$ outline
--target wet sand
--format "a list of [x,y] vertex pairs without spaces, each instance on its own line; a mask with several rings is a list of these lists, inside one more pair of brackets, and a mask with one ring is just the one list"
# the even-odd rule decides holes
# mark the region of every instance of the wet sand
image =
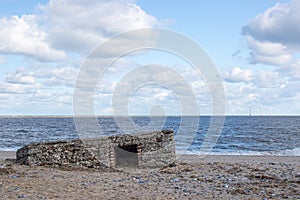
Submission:
[[15,159],[16,157],[16,152],[12,151],[0,151],[0,162],[2,159],[2,161],[6,159]]
[[190,155],[178,156],[178,164],[173,167],[168,167],[161,169],[138,169],[129,171],[111,172],[101,172],[93,170],[84,170],[74,169],[72,170],[46,167],[30,167],[21,165],[13,164],[11,159],[4,161],[5,158],[15,159],[15,152],[0,152],[0,189],[1,199],[103,199],[261,199],[300,199],[300,157],[258,156],[207,156],[203,158],[198,156]]

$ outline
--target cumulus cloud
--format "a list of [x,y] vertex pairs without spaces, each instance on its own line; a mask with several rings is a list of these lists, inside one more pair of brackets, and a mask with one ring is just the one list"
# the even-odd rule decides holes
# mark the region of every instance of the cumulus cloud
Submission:
[[229,82],[251,82],[249,81],[253,80],[253,72],[250,70],[245,69],[245,70],[242,69],[238,67],[234,67],[230,72],[225,73],[225,80]]
[[275,88],[282,87],[284,84],[285,86],[285,80],[280,77],[280,75],[278,72],[268,71],[260,71],[256,73],[254,81],[257,86],[261,88]]
[[2,82],[0,80],[0,98],[1,108],[3,109],[3,113],[12,114],[70,114],[72,109],[72,104],[73,86],[78,69],[70,67],[48,67],[42,66],[38,67],[25,68],[21,68],[12,73],[7,73]]
[[297,70],[293,66],[300,61],[298,55],[300,51],[300,12],[299,14],[300,1],[296,0],[292,0],[291,2],[283,4],[284,3],[279,3],[265,11],[265,12],[258,15],[245,26],[242,28],[242,34],[246,36],[250,50],[250,62],[253,64],[261,63],[278,67],[282,69],[286,69],[294,71],[299,71],[299,66]]
[[230,72],[226,72],[224,75],[225,80],[230,83],[247,83],[252,85],[257,88],[273,88],[282,87],[284,86],[286,82],[284,78],[284,77],[281,76],[279,72],[269,71],[265,71],[259,70],[261,71],[255,71],[248,69],[242,69],[238,67],[234,67]]
[[[77,76],[79,64],[75,62],[83,58],[98,45],[110,37],[122,32],[134,29],[157,26],[161,23],[153,16],[147,13],[132,0],[105,0],[101,1],[95,0],[91,0],[88,2],[80,0],[49,0],[47,4],[38,6],[34,13],[17,16],[8,16],[0,19],[0,63],[5,61],[6,55],[10,54],[28,56],[32,63],[22,64],[24,67],[13,72],[8,73],[4,75],[4,79],[0,83],[0,87],[1,105],[8,104],[12,108],[18,104],[29,105],[27,104],[46,105],[45,110],[53,105],[57,105],[68,104],[67,108],[71,110],[70,102],[72,102],[73,88]],[[154,34],[130,35],[119,40],[113,45],[106,48],[104,53],[106,58],[102,58],[101,62],[97,62],[98,69],[107,57],[114,56],[121,50],[120,46],[133,45],[137,46],[139,41],[152,43],[153,41],[148,39]],[[121,69],[133,63],[121,58],[117,63],[118,67],[114,64],[108,69],[107,73],[116,73],[108,77],[107,84],[115,82],[115,75],[123,72]],[[111,94],[116,84],[112,84],[111,87],[105,88],[105,91],[96,91],[96,95],[108,95],[104,92]],[[103,97],[100,102],[103,104]],[[160,98],[164,98],[163,93]],[[9,100],[14,98],[14,102]],[[107,108],[102,107],[104,111]]]
[[[240,105],[249,105],[262,106],[271,113],[278,108],[283,112],[292,113],[299,112],[295,106],[294,102],[299,101],[300,71],[300,59],[299,55],[300,51],[300,15],[299,11],[300,5],[300,1],[293,0],[287,3],[279,3],[258,15],[245,26],[242,28],[242,34],[245,35],[250,50],[249,59],[251,64],[262,64],[274,67],[273,70],[252,71],[252,80],[246,84],[254,91],[246,93],[240,90],[241,95],[235,92],[239,84],[231,84],[230,80],[234,79],[234,71],[227,73],[226,81],[229,86],[232,97],[231,103],[234,105],[235,101],[240,101]],[[254,98],[250,99],[249,94],[253,94]],[[239,78],[242,75],[236,74]],[[288,107],[285,105],[293,105]]]
[[53,49],[50,44],[45,41],[46,37],[46,33],[40,29],[37,23],[36,15],[23,15],[22,17],[14,16],[10,18],[4,18],[0,19],[0,53],[9,54],[18,54],[30,56],[36,58],[40,60],[47,61],[60,60],[65,58],[66,54],[62,51]]
[[36,83],[35,78],[32,76],[20,73],[12,73],[14,74],[9,74],[6,78],[6,82],[10,83],[23,84],[32,84]]
[[[224,82],[227,102],[228,113],[235,114],[248,114],[250,105],[254,114],[260,115],[262,111],[264,114],[276,113],[278,110],[285,113],[292,113],[299,112],[294,110],[294,103],[297,98],[299,102],[299,83],[300,82],[289,76],[283,76],[281,71],[263,70],[241,69],[237,67],[231,70],[231,71],[224,74],[224,78],[226,81]],[[286,104],[291,106],[287,108]],[[250,76],[245,76],[246,73]],[[244,75],[244,78],[240,78]]]
[[281,66],[287,68],[287,66],[291,64],[293,61],[293,54],[292,56],[293,51],[291,50],[286,46],[280,43],[275,43],[266,41],[262,41],[256,40],[252,37],[251,36],[247,36],[247,40],[250,50],[251,48],[250,58],[250,62],[253,64],[261,63],[276,66]]
[[238,84],[234,84],[227,82],[225,82],[226,97],[227,111],[228,114],[236,114],[240,115],[242,114],[249,115],[249,106],[251,106],[253,115],[261,115],[261,108],[264,108],[263,114],[266,114],[266,110],[274,109],[278,105],[283,102],[285,103],[290,102],[288,98],[282,96],[281,93],[285,89],[277,88],[258,88],[258,86],[254,84],[248,84],[244,85]]
[[59,49],[75,51],[76,52],[89,51],[105,39],[113,35],[129,30],[146,27],[151,27],[157,24],[158,22],[156,18],[148,14],[132,1],[117,0],[111,1],[101,1],[93,0],[88,3],[84,1],[62,0],[52,0],[45,6],[39,7],[45,15],[46,24],[49,34],[46,40],[49,42],[55,47]]
[[30,94],[34,93],[40,88],[40,84],[13,84],[5,82],[0,82],[0,93],[5,94]]
[[69,87],[73,87],[78,71],[78,69],[70,67],[35,67],[37,68],[23,69],[19,69],[15,72],[7,75],[5,79],[6,84],[7,83],[14,84],[35,84],[39,83],[43,86],[52,87],[57,87],[55,86],[62,87],[66,86]]
[[260,41],[267,41],[277,43],[282,43],[291,46],[297,45],[300,46],[300,15],[299,11],[300,3],[298,0],[292,0],[290,3],[284,4],[279,3],[265,11],[264,13],[260,14],[253,19],[249,24],[243,27],[243,34],[252,36]]
[[45,5],[41,5],[36,9],[40,12],[37,13],[0,19],[0,53],[9,54],[20,54],[36,58],[41,61],[53,61],[65,59],[68,53],[73,52],[82,54],[86,54],[110,36],[129,30],[146,27],[153,27],[159,23],[157,19],[143,10],[133,1],[116,0],[108,1],[102,1],[92,0],[87,3],[86,1],[74,0],[51,0]]
[[73,87],[77,77],[78,69],[77,69],[70,67],[59,67],[61,68],[56,67],[53,67],[49,68],[39,68],[34,70],[36,71],[33,72],[37,78],[42,79],[39,81],[45,85],[54,87],[57,86],[62,86]]
[[47,106],[51,111],[51,105],[68,105],[68,109],[71,110],[72,100],[73,86],[77,75],[78,69],[70,67],[32,67],[27,69],[25,68],[17,69],[15,72],[6,74],[4,81],[0,82],[0,96],[4,97],[0,99],[2,104],[9,104],[11,108],[18,104],[34,104],[34,106],[41,105]]

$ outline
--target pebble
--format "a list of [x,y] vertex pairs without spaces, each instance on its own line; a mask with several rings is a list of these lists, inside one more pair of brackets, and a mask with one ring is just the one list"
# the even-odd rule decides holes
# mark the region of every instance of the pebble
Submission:
[[17,175],[12,175],[11,178],[16,179],[14,178],[18,178],[20,177],[16,174]]
[[20,190],[20,188],[18,187],[14,187],[9,189],[10,192]]
[[137,181],[139,182],[137,183],[145,183],[145,181],[141,179]]
[[169,181],[171,182],[178,182],[180,180],[178,178],[174,178]]

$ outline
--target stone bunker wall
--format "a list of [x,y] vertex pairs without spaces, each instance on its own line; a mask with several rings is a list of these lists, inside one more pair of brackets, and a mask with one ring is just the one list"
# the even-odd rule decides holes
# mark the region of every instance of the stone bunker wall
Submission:
[[43,165],[66,166],[82,167],[102,169],[109,167],[116,168],[128,167],[149,168],[163,167],[175,163],[175,154],[174,135],[172,130],[161,130],[163,131],[158,131],[131,135],[127,134],[108,136],[95,139],[86,139],[69,141],[65,141],[42,143],[36,143],[24,146],[17,151],[16,162],[19,163],[29,165]]

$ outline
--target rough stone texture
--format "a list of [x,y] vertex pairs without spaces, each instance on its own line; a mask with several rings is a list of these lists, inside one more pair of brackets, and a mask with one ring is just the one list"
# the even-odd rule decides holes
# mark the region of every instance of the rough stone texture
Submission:
[[132,135],[127,134],[103,137],[95,139],[90,139],[42,143],[36,143],[25,146],[18,150],[16,156],[17,158],[15,162],[28,165],[50,165],[55,166],[80,167],[102,169],[109,167],[114,168],[130,167],[147,168],[154,168],[167,166],[173,164],[175,161],[175,156],[174,135],[172,129]]
[[74,140],[72,141],[65,141],[42,143],[36,143],[24,146],[23,148],[17,150],[16,157],[16,162],[21,164],[30,165],[37,165],[42,166],[46,165],[57,166],[73,167],[94,168],[106,168],[106,166],[99,162],[95,156],[89,151],[84,146],[83,142],[80,140]]

